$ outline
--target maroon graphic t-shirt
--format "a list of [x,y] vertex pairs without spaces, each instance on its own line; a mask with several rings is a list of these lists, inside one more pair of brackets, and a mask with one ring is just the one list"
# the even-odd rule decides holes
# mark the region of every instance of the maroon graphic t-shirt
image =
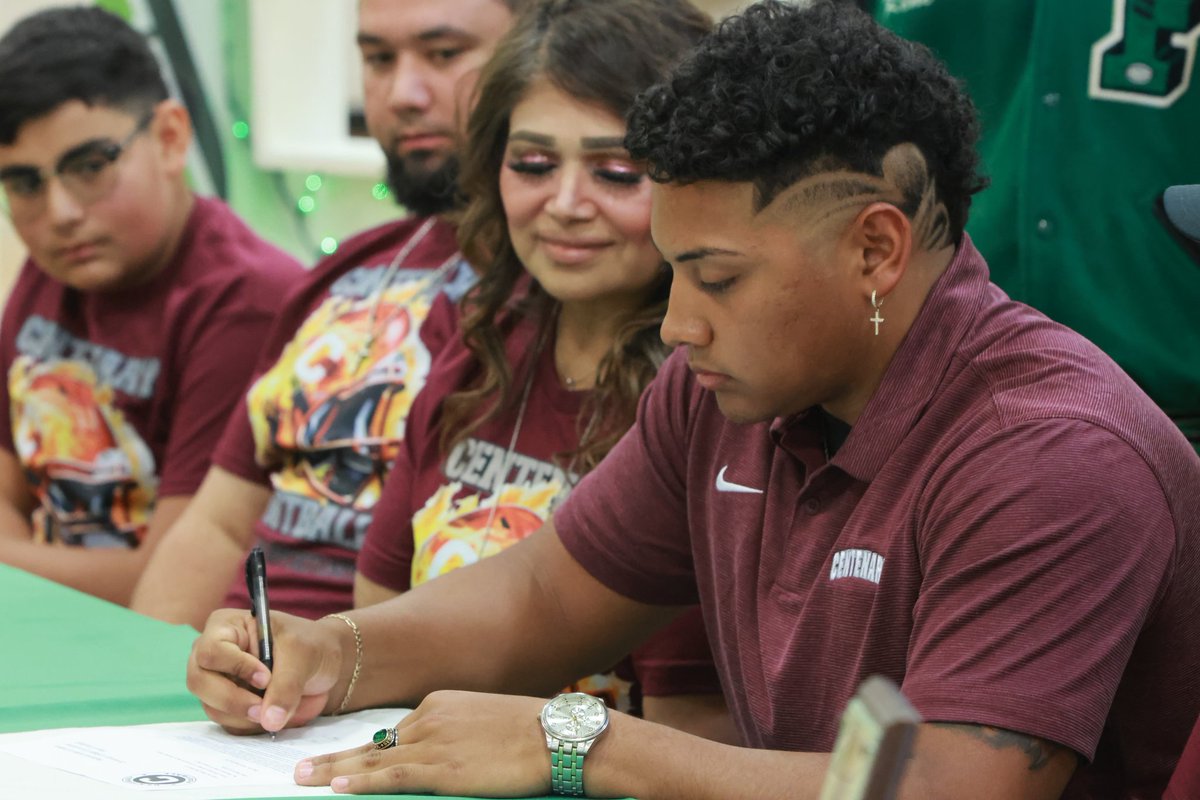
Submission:
[[90,547],[138,546],[158,497],[193,494],[208,469],[211,452],[254,366],[256,347],[273,321],[277,300],[304,274],[296,260],[258,238],[219,200],[197,198],[172,261],[148,283],[121,292],[83,293],[59,283],[27,260],[6,304],[0,330],[0,357],[6,378],[0,390],[0,445],[17,455],[39,504],[34,520],[35,535]]
[[[271,487],[269,506],[256,525],[256,534],[266,553],[274,608],[312,618],[351,607],[354,563],[384,481],[404,436],[406,418],[415,396],[424,385],[433,357],[457,329],[455,300],[474,281],[474,274],[458,255],[454,228],[431,217],[389,223],[346,242],[338,253],[317,265],[302,286],[282,303],[280,317],[268,338],[242,409],[223,436],[213,463],[239,476]],[[225,604],[244,608],[248,600],[244,581],[235,581]]]
[[[479,428],[444,455],[440,448],[442,402],[446,396],[471,384],[482,372],[476,358],[460,339],[450,344],[436,361],[427,385],[415,402],[408,423],[408,431],[358,560],[358,569],[375,582],[400,592],[496,553],[534,532],[567,495],[578,478],[568,456],[579,440],[577,425],[583,394],[564,389],[557,378],[550,344],[538,349],[527,324],[508,339],[507,347],[516,364],[524,361],[514,378],[516,391],[527,398],[523,408],[514,408]],[[521,421],[515,443],[512,438],[519,417]]]
[[[441,414],[444,397],[477,381],[482,367],[461,339],[451,343],[438,358],[408,420],[408,433],[375,513],[357,567],[366,578],[399,593],[503,550],[537,530],[567,496],[578,478],[570,458],[580,440],[580,414],[584,394],[562,388],[554,364],[552,340],[539,347],[531,322],[524,322],[507,338],[506,349],[514,369],[514,388],[525,401],[481,426],[444,454],[441,447]],[[598,695],[615,708],[638,711],[640,697],[721,691],[698,609],[693,609],[647,642],[610,672],[583,678],[573,689]]]

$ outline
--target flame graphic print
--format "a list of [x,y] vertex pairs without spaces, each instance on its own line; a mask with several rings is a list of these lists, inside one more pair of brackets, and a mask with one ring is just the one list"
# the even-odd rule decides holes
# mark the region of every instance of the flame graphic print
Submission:
[[[412,587],[495,554],[530,535],[542,525],[565,495],[557,480],[530,488],[506,486],[501,490],[494,506],[491,498],[482,501],[477,493],[454,499],[464,487],[459,481],[441,487],[413,517],[414,552],[411,579]],[[615,709],[629,712],[631,683],[612,673],[587,676],[564,690],[585,692],[600,698]]]
[[378,499],[386,467],[395,457],[413,399],[425,382],[432,357],[419,336],[420,325],[428,315],[436,289],[427,276],[395,284],[363,297],[330,296],[305,321],[273,367],[252,386],[247,397],[259,463],[283,465],[272,475],[276,490],[362,509],[372,508]]
[[[495,554],[530,535],[542,525],[565,495],[558,481],[551,482],[530,488],[507,486],[500,491],[494,508],[491,497],[482,501],[477,493],[454,499],[464,487],[459,481],[441,487],[413,517],[414,553],[410,583],[414,587],[456,569]],[[564,690],[585,692],[601,698],[613,709],[630,711],[632,683],[610,673],[587,676]]]
[[459,567],[470,564],[497,553],[537,530],[549,515],[562,489],[557,481],[531,488],[505,486],[498,496],[481,502],[479,495],[473,494],[454,500],[464,487],[457,481],[440,488],[413,517],[414,552],[411,583],[414,587]]
[[72,543],[136,546],[140,542],[154,505],[157,490],[156,463],[148,446],[115,406],[113,388],[99,383],[93,369],[84,362],[61,360],[42,362],[25,355],[15,360],[9,374],[15,448],[41,506],[34,523],[40,538],[59,536]]

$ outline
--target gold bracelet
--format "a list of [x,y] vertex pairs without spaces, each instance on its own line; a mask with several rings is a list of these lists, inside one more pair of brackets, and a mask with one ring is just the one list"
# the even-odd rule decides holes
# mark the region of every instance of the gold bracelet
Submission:
[[363,642],[360,630],[355,622],[343,613],[332,613],[323,618],[334,618],[344,621],[351,629],[355,637],[356,656],[354,669],[343,699],[338,708],[334,711],[332,715],[341,715],[346,709],[350,700],[361,670],[363,657]]

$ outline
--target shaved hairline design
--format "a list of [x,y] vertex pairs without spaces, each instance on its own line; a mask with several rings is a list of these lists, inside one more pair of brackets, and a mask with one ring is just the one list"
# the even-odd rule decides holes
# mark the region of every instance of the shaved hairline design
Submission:
[[831,158],[817,158],[791,186],[764,206],[759,205],[760,196],[756,194],[756,214],[773,207],[776,213],[787,215],[806,211],[818,213],[815,220],[820,222],[847,211],[861,208],[877,201],[893,204],[911,220],[914,240],[924,249],[936,250],[951,244],[949,215],[945,205],[939,198],[934,177],[923,155],[914,144],[900,144],[888,151],[882,160],[882,177],[847,169],[843,164]]

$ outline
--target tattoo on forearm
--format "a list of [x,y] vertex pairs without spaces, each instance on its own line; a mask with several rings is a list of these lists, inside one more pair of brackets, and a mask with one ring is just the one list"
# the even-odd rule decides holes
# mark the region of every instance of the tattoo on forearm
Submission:
[[997,750],[1016,748],[1028,757],[1028,769],[1033,773],[1045,767],[1058,753],[1069,749],[1055,743],[1039,738],[996,727],[948,723],[932,723],[937,727],[958,730],[979,740]]

